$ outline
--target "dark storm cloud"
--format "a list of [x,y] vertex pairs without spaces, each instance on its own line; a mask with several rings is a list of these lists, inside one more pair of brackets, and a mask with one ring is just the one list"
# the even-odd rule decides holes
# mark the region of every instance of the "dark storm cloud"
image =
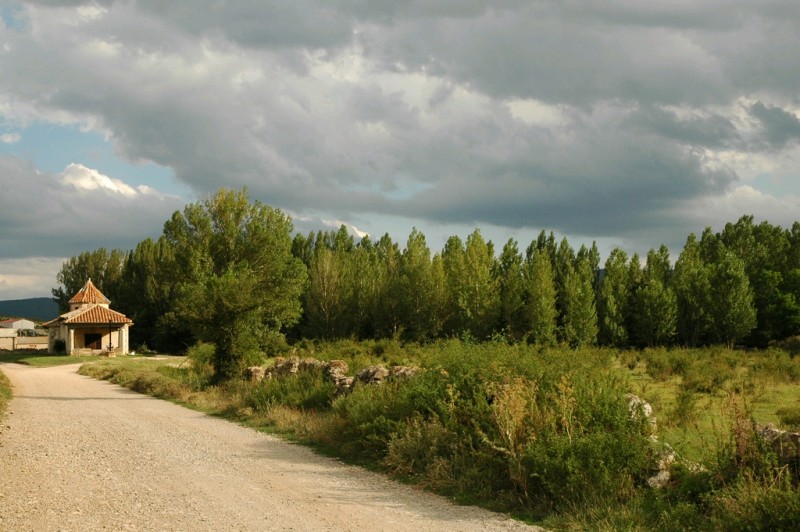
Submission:
[[787,162],[800,134],[797,115],[800,81],[800,2],[711,1],[689,2],[624,0],[599,3],[548,1],[392,1],[342,0],[327,2],[201,1],[191,2],[136,1],[26,2],[29,26],[2,30],[0,107],[24,114],[21,119],[75,123],[104,132],[125,159],[162,164],[200,195],[222,186],[247,186],[253,196],[311,219],[361,219],[387,214],[433,223],[486,224],[511,228],[553,228],[565,233],[622,238],[686,227],[683,206],[700,198],[724,198],[745,180],[744,172]]
[[763,131],[763,137],[772,149],[779,149],[784,147],[789,143],[800,140],[800,120],[795,114],[773,106],[767,106],[759,101],[752,105],[749,110],[750,114],[759,121]]
[[675,112],[655,107],[651,107],[632,113],[630,123],[679,143],[684,144],[709,148],[725,148],[740,144],[741,140],[735,125],[729,118],[713,113],[706,115],[694,113],[686,117],[679,117]]

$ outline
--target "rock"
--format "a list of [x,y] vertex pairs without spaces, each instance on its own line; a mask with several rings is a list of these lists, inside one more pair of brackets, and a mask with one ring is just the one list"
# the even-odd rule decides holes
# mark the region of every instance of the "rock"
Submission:
[[313,358],[308,357],[300,361],[298,369],[301,371],[309,371],[324,367],[326,363]]
[[261,382],[264,378],[266,373],[264,368],[260,366],[253,366],[247,368],[246,373],[250,381],[257,382]]
[[389,368],[388,380],[398,380],[407,379],[419,373],[421,368],[410,366],[393,366]]
[[324,371],[328,374],[335,372],[340,372],[346,374],[349,369],[348,365],[345,361],[341,360],[331,360],[325,364]]
[[629,393],[625,396],[628,402],[628,406],[631,419],[638,420],[642,417],[650,422],[653,431],[656,431],[657,420],[652,414],[652,406],[646,401],[640,397],[632,393]]
[[276,363],[274,367],[274,373],[278,375],[284,376],[288,375],[295,374],[299,371],[300,363],[299,357],[293,356],[278,362],[276,358]]
[[370,384],[377,385],[382,383],[389,375],[389,371],[384,365],[375,365],[362,369],[357,375],[358,381],[365,384]]
[[760,435],[776,454],[780,462],[785,463],[800,463],[800,433],[794,432],[790,432],[776,428],[772,423],[762,426],[757,429]]

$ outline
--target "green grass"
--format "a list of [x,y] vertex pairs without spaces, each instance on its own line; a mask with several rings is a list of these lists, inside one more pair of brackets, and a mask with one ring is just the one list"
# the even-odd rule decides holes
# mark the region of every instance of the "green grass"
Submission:
[[[238,381],[212,386],[207,367],[178,359],[158,361],[129,358],[105,359],[82,366],[81,372],[290,438],[464,502],[478,504],[554,528],[601,529],[714,529],[747,528],[761,520],[779,527],[800,519],[800,478],[795,471],[777,467],[752,432],[750,418],[760,423],[798,423],[800,412],[800,359],[779,350],[745,352],[722,349],[619,351],[608,349],[548,349],[492,343],[476,345],[452,341],[423,346],[386,342],[331,342],[298,344],[297,356],[346,360],[351,373],[374,363],[416,365],[428,370],[406,382],[359,388],[345,397],[335,398],[329,385],[316,373],[258,384]],[[630,424],[624,393],[633,392],[652,404],[659,438],[700,469],[679,465],[668,488],[657,492],[645,486],[653,458],[649,440],[650,427]]]
[[0,372],[0,419],[4,418],[8,403],[12,396],[12,392],[11,385],[7,377],[4,373]]
[[63,365],[76,364],[103,359],[107,357],[91,356],[74,356],[47,354],[42,354],[39,352],[25,352],[20,351],[16,352],[0,353],[0,362],[18,363],[35,367],[50,367]]

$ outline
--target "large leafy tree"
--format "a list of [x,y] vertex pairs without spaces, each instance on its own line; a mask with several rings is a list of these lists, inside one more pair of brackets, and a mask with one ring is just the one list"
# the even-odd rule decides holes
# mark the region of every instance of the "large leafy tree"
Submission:
[[52,290],[53,299],[58,304],[60,312],[65,312],[69,310],[69,301],[90,278],[94,285],[107,297],[115,302],[120,291],[120,282],[126,257],[125,253],[118,249],[108,250],[102,247],[94,251],[87,251],[72,257],[63,263],[61,269],[57,275],[58,287]]
[[213,364],[217,378],[223,380],[236,376],[244,364],[264,346],[268,338],[297,322],[301,312],[300,297],[306,283],[306,269],[300,260],[292,255],[291,219],[280,211],[258,202],[250,202],[245,191],[238,192],[223,189],[202,201],[187,205],[182,212],[176,212],[164,226],[164,237],[175,252],[178,295],[175,305],[176,316],[191,327],[198,339],[216,344]]

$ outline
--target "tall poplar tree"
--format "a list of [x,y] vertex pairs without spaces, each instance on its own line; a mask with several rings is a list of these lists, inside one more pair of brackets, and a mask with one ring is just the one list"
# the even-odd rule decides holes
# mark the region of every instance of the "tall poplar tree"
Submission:
[[629,334],[626,322],[630,313],[631,299],[631,285],[627,254],[619,248],[613,248],[605,264],[605,275],[602,281],[598,303],[598,312],[600,324],[600,339],[603,344],[619,347],[627,345],[629,341]]
[[550,258],[546,250],[533,250],[525,264],[525,314],[527,334],[529,342],[541,345],[551,345],[556,343],[557,310],[556,303],[557,297]]
[[524,311],[525,307],[524,293],[523,262],[516,240],[509,239],[503,248],[496,265],[495,277],[499,287],[499,311],[500,319],[499,326],[509,339],[516,341],[522,339],[526,332],[525,315]]
[[711,329],[711,305],[712,297],[710,277],[710,271],[703,259],[701,249],[693,232],[689,236],[681,254],[676,262],[673,277],[673,286],[676,294],[677,314],[677,321],[676,325],[679,339],[688,346],[695,347],[708,340]]
[[579,347],[596,343],[598,330],[595,297],[593,282],[594,276],[588,256],[584,255],[575,260],[574,266],[568,267],[565,276],[564,295],[563,340],[573,347]]

